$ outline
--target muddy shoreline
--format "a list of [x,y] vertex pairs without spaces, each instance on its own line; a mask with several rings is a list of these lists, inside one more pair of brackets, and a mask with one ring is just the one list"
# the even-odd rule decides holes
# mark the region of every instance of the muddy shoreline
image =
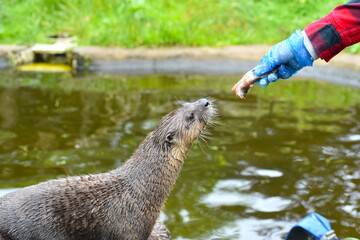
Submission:
[[[245,45],[243,46],[232,46],[220,48],[202,47],[183,47],[161,48],[137,48],[133,49],[102,47],[93,46],[85,47],[76,47],[71,51],[79,58],[78,69],[100,73],[121,74],[186,74],[221,75],[228,75],[241,74],[254,67],[271,46],[269,45]],[[352,55],[345,53],[341,53],[328,63],[321,60],[315,62],[314,67],[301,70],[297,75],[301,77],[310,78],[314,78],[351,86],[360,87],[360,55]],[[22,54],[26,46],[0,45],[0,69],[9,68],[12,64],[12,59]]]

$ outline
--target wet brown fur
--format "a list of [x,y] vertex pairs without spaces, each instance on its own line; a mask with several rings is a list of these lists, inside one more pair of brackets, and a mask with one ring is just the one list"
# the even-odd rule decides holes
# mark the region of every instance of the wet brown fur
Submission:
[[165,201],[173,187],[183,164],[187,153],[194,140],[199,136],[214,114],[214,110],[210,103],[206,105],[207,100],[202,99],[193,103],[187,103],[163,117],[159,123],[140,145],[131,158],[127,160],[123,166],[110,172],[94,175],[76,176],[44,182],[8,194],[0,198],[0,240],[38,240],[42,239],[63,240],[155,240],[170,239],[165,226],[156,223]]

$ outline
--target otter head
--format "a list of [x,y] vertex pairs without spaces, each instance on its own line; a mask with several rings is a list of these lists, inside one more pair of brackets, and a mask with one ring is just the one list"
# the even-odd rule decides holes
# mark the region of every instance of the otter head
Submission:
[[210,124],[216,112],[212,102],[204,98],[192,103],[185,103],[179,108],[171,112],[163,117],[154,131],[154,135],[157,136],[157,142],[161,145],[163,149],[166,149],[173,158],[183,161],[187,152],[194,141],[196,139],[204,132],[206,126]]

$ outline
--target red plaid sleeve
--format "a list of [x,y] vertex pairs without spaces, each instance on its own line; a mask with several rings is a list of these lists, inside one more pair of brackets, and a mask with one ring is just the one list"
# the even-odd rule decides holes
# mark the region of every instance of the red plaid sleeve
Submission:
[[323,18],[308,25],[305,29],[305,31],[320,58],[328,62],[332,58],[345,48],[358,42],[360,42],[360,0],[352,0],[346,4],[338,6],[331,12]]

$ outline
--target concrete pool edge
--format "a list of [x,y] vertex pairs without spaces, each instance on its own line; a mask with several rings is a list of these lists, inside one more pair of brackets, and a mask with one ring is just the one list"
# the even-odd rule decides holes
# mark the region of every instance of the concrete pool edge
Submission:
[[[116,47],[82,46],[72,49],[73,53],[78,56],[79,62],[76,67],[81,70],[88,70],[93,72],[121,74],[194,74],[217,75],[228,75],[241,74],[247,71],[256,65],[261,58],[269,49],[271,45],[240,45],[219,48],[211,47],[178,47],[156,48],[147,48],[143,47],[131,49]],[[340,53],[331,62],[327,63],[321,60],[316,61],[314,67],[310,68],[306,68],[299,72],[298,76],[309,78],[314,78],[351,86],[360,87],[360,55],[352,55],[345,53]],[[0,69],[11,67],[11,58],[19,55],[28,47],[24,46],[0,45]]]

